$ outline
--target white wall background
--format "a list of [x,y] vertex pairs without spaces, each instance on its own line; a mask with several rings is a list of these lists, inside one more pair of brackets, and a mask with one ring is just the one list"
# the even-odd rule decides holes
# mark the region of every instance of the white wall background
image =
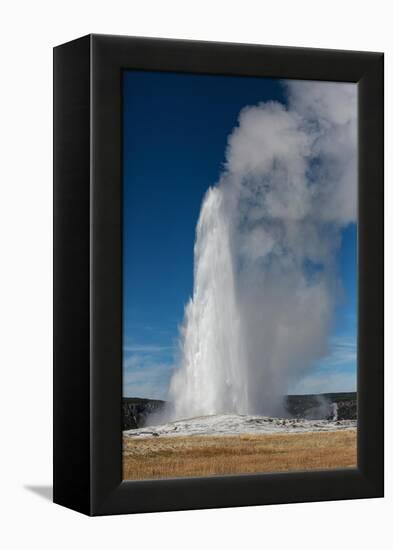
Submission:
[[[82,548],[89,544],[94,549],[140,546],[166,548],[299,548],[305,549],[360,548],[387,548],[392,538],[392,440],[387,429],[387,498],[375,500],[289,505],[222,510],[111,517],[90,519],[54,505],[26,487],[51,485],[52,283],[52,46],[91,32],[285,45],[385,51],[386,99],[391,95],[393,46],[389,2],[381,0],[366,3],[359,0],[310,2],[305,0],[257,1],[117,0],[15,1],[2,4],[0,20],[0,93],[1,185],[0,214],[0,351],[1,355],[0,408],[0,543],[3,548]],[[386,281],[392,280],[393,259],[390,245],[393,228],[391,180],[392,108],[387,104],[387,191],[387,258]],[[390,422],[392,416],[391,347],[386,346],[387,416]],[[386,296],[386,340],[392,342],[392,286],[388,284]]]

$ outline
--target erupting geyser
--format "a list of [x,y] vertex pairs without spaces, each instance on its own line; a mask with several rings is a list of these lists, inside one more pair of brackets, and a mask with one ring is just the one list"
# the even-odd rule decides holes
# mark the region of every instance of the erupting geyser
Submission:
[[169,399],[173,404],[175,418],[222,413],[280,415],[283,411],[283,398],[289,388],[315,361],[326,353],[330,320],[340,286],[336,276],[335,254],[340,244],[340,232],[347,224],[356,222],[357,149],[356,144],[356,85],[294,81],[284,83],[288,96],[288,105],[272,102],[244,108],[239,115],[239,120],[228,140],[225,168],[217,184],[208,190],[203,201],[197,226],[194,253],[194,282],[193,295],[186,307],[180,336],[179,365],[170,382]]

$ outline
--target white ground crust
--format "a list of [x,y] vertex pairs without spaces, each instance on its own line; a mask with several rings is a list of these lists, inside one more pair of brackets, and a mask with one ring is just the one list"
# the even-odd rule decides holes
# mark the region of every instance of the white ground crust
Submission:
[[124,431],[123,436],[138,438],[156,436],[172,437],[177,436],[210,435],[218,436],[237,435],[246,433],[257,434],[279,434],[330,431],[356,429],[358,423],[354,420],[342,420],[336,421],[322,420],[288,419],[246,415],[215,415],[211,416],[204,416],[181,420],[165,424]]

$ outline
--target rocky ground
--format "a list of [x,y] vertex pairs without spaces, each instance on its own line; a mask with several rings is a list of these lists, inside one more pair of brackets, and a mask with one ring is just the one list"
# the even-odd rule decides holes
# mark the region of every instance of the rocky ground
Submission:
[[296,419],[276,418],[246,415],[211,415],[181,420],[164,424],[123,431],[124,436],[133,438],[156,437],[201,436],[224,436],[244,434],[280,434],[314,432],[337,431],[352,429],[356,428],[356,420],[318,420]]

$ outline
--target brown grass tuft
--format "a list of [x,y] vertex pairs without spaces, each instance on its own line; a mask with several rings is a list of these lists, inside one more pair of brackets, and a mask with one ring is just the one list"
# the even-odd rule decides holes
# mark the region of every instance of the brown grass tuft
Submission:
[[330,469],[356,467],[356,430],[333,432],[320,432],[297,434],[271,434],[267,435],[243,434],[235,436],[152,437],[141,439],[123,437],[123,479],[153,479],[175,477],[195,477],[216,475]]

